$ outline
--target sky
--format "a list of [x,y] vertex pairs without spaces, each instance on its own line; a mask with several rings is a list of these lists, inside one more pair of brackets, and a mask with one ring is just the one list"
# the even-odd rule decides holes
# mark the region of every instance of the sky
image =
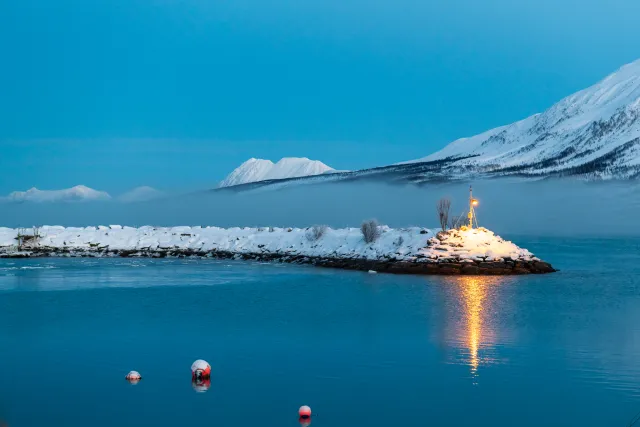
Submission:
[[378,166],[427,156],[453,140],[518,120],[545,109],[563,97],[597,82],[624,64],[640,58],[640,38],[632,36],[640,10],[638,0],[483,0],[267,0],[57,0],[0,1],[0,195],[29,188],[58,189],[80,184],[117,194],[142,184],[173,191],[210,188],[246,159],[303,156],[322,161],[337,169],[355,169]]

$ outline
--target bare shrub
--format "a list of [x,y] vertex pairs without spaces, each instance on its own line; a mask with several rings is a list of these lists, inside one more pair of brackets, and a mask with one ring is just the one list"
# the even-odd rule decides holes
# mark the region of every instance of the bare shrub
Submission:
[[451,200],[447,198],[442,198],[436,203],[436,208],[442,231],[446,231],[449,221],[449,213],[451,206]]
[[464,213],[459,215],[455,215],[451,218],[450,223],[450,228],[454,229],[458,229],[462,226],[467,224],[467,217]]
[[366,243],[371,243],[377,240],[381,233],[380,228],[378,222],[374,218],[370,220],[364,221],[361,225],[361,231],[363,235],[364,239]]
[[275,231],[274,227],[269,227],[268,230],[270,232],[274,232]]
[[307,230],[306,234],[306,238],[311,242],[319,240],[326,232],[328,228],[326,225],[315,225],[313,226]]

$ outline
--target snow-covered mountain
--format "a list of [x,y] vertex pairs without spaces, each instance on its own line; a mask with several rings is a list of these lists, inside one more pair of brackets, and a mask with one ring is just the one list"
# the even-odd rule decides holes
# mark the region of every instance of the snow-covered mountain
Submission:
[[297,178],[274,182],[260,182],[237,186],[236,191],[252,190],[256,188],[275,189],[291,185],[323,183],[341,181],[363,181],[372,180],[393,183],[424,183],[510,176],[519,179],[538,179],[552,177],[574,177],[589,180],[624,179],[640,179],[640,59],[624,66],[595,85],[567,97],[543,112],[512,124],[493,129],[472,137],[459,139],[430,156],[393,165],[350,172],[335,172],[329,175]]
[[112,198],[108,193],[92,189],[83,185],[79,185],[68,189],[56,190],[40,190],[34,187],[26,191],[14,191],[7,196],[4,200],[15,202],[46,202],[79,201],[87,201],[108,200]]
[[313,176],[332,172],[335,170],[319,161],[313,160],[306,158],[284,158],[275,163],[269,160],[251,158],[242,164],[228,175],[219,185],[219,187],[226,187],[268,180],[275,180],[308,176]]
[[553,176],[581,176],[598,179],[621,178],[636,178],[640,176],[640,60],[624,66],[595,85],[567,97],[544,112],[509,125],[490,130],[479,135],[454,141],[443,149],[427,157],[413,161],[412,163],[465,157],[450,166],[450,173],[457,175],[463,172],[488,173],[495,175]]
[[165,195],[164,193],[154,188],[147,186],[141,186],[133,189],[125,193],[120,195],[117,199],[122,202],[136,202],[147,201],[159,198]]

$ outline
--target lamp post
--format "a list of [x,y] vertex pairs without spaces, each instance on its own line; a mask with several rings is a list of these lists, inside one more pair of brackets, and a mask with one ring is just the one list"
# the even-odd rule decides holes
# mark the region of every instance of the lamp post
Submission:
[[469,204],[468,221],[469,221],[468,225],[472,230],[474,221],[475,220],[477,226],[477,219],[475,213],[474,207],[478,205],[478,200],[473,198],[472,190],[472,186],[470,186],[469,189]]

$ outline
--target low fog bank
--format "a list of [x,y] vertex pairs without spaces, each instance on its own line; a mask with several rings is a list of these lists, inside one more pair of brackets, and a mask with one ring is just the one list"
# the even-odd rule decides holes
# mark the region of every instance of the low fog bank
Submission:
[[[209,192],[148,202],[124,204],[112,202],[72,203],[61,204],[45,203],[0,204],[0,226],[13,227],[39,225],[83,226],[116,224],[134,226],[150,225],[159,226],[193,225],[230,227],[235,226],[288,226],[303,227],[315,224],[326,224],[333,227],[359,226],[363,219],[376,218],[381,222],[393,227],[417,226],[438,227],[435,204],[440,197],[449,197],[452,201],[451,215],[463,213],[467,207],[468,184],[443,184],[423,186],[396,186],[380,183],[331,183],[320,185],[304,185],[273,191],[260,190],[245,193]],[[505,180],[474,181],[474,195],[480,202],[477,211],[479,224],[501,234],[610,236],[640,234],[640,221],[635,220],[640,204],[640,187],[634,183],[587,183],[572,181],[511,182]]]

